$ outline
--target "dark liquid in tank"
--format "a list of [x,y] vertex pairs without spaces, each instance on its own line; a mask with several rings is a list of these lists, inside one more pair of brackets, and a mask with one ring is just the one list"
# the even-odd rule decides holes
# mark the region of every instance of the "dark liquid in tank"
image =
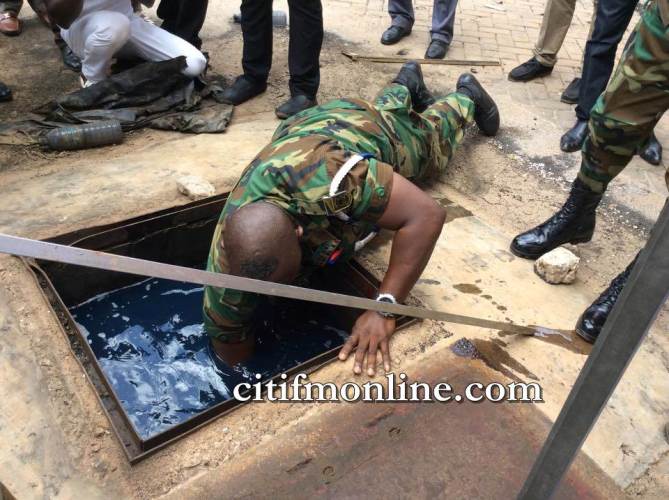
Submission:
[[332,348],[342,345],[348,334],[343,324],[341,309],[297,301],[280,300],[280,304],[264,301],[254,321],[256,336],[256,353],[251,361],[231,367],[215,362],[202,321],[203,287],[165,280],[148,279],[126,287],[96,296],[70,310],[85,335],[107,378],[114,389],[139,436],[146,439],[184,421],[214,405],[232,397],[232,387],[241,382],[257,383],[256,372],[266,380]]

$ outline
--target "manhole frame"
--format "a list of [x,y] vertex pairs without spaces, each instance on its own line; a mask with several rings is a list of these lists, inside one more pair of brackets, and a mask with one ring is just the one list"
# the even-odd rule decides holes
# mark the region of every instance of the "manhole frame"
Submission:
[[[23,262],[33,277],[42,295],[57,319],[72,353],[84,372],[96,395],[105,414],[131,465],[135,464],[247,403],[233,398],[219,403],[181,423],[173,426],[147,439],[143,439],[137,434],[112,386],[108,381],[92,350],[47,273],[42,267],[48,263],[22,258]],[[220,213],[228,193],[219,195],[185,205],[174,207],[111,224],[82,229],[44,240],[56,243],[96,250],[104,250],[112,242],[118,243],[120,232],[149,223],[160,223],[166,219],[179,221],[191,215]],[[377,294],[380,282],[356,260],[352,260],[343,267],[345,278],[361,295],[372,298]],[[311,373],[336,359],[340,347],[334,347],[284,372],[289,380],[298,373]],[[401,317],[397,321],[397,329],[404,328],[416,322],[415,318]],[[272,380],[278,383],[281,374],[277,374]]]

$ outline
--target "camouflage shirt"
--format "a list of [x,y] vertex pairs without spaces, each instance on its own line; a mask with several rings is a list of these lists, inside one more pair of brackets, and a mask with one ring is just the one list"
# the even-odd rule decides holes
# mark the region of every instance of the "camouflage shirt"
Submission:
[[[304,229],[303,244],[303,265],[323,266],[334,252],[340,253],[340,261],[353,256],[355,242],[365,237],[385,210],[392,186],[393,166],[398,164],[398,149],[393,146],[401,141],[375,108],[363,101],[348,99],[333,101],[324,105],[309,109],[286,120],[279,126],[270,144],[264,148],[244,171],[225,204],[214,235],[207,268],[211,271],[225,273],[229,270],[222,237],[226,219],[240,207],[258,201],[273,203],[284,209]],[[228,289],[219,289],[208,287],[205,292],[204,315],[208,333],[213,337],[226,342],[240,342],[246,338],[250,319],[259,299],[256,295]],[[339,190],[348,193],[349,206],[344,212],[352,219],[348,223],[328,214],[321,200],[328,195],[334,175],[347,160],[356,153],[365,153],[373,156],[357,163],[340,184]]]

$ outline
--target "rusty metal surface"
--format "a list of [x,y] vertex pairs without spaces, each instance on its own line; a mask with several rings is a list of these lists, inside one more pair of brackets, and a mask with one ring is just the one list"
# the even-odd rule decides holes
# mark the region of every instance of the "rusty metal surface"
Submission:
[[[117,395],[105,375],[86,339],[69,312],[68,306],[81,300],[83,294],[91,295],[119,287],[119,280],[130,279],[114,273],[104,272],[56,263],[36,262],[24,259],[25,263],[32,272],[46,300],[59,320],[74,356],[82,367],[95,391],[103,409],[130,463],[135,464],[176,441],[208,424],[244,403],[233,399],[221,402],[184,422],[143,440],[136,432]],[[131,220],[126,224],[121,223],[60,236],[53,239],[63,244],[75,244],[84,248],[114,252],[124,255],[142,254],[163,250],[156,257],[167,262],[188,259],[198,262],[189,253],[207,251],[209,242],[202,246],[203,228],[215,224],[227,196],[223,195],[184,207],[160,212]],[[364,297],[372,297],[377,294],[379,282],[357,262],[351,261],[335,275],[335,286]],[[337,347],[308,360],[285,372],[289,377],[297,373],[310,373],[335,359],[339,351]],[[165,245],[166,234],[172,227],[184,234],[195,228],[198,234],[186,239],[191,245],[184,247],[183,243]],[[398,330],[417,321],[406,317],[397,317]],[[341,311],[352,325],[354,318],[346,308]],[[280,373],[273,379],[278,382]],[[63,299],[62,294],[68,294],[67,299]]]
[[[536,407],[528,404],[486,403],[380,403],[332,404],[310,419],[304,419],[219,469],[220,474],[208,474],[179,492],[179,498],[211,498],[224,490],[226,498],[448,498],[504,499],[515,498],[549,430],[550,424]],[[557,499],[613,499],[625,497],[616,485],[587,457],[580,455],[556,493]],[[421,381],[447,381],[457,390],[474,381],[484,382],[500,378],[477,361],[464,360],[443,353],[420,367]]]

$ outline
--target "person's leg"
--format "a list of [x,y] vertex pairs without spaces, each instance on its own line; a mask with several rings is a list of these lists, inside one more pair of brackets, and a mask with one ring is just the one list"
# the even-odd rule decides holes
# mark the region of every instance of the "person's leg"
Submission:
[[227,87],[222,94],[222,101],[233,105],[239,105],[252,98],[262,93],[266,90],[268,76],[271,68],[273,44],[272,0],[241,0],[241,26],[243,38],[243,47],[242,64],[244,73],[235,80],[233,84]]
[[159,18],[163,20],[161,27],[170,32],[175,28],[181,4],[181,0],[161,0],[158,6],[156,13]]
[[267,0],[242,0],[241,7],[241,25],[243,36],[243,49],[242,64],[245,77],[256,83],[265,84],[271,67],[273,43],[272,36],[272,2]]
[[429,123],[432,129],[430,133],[431,144],[430,148],[431,160],[429,167],[439,172],[444,171],[455,150],[463,141],[465,128],[474,121],[475,108],[474,101],[468,96],[460,92],[455,92],[440,98],[421,115],[425,121]]
[[571,23],[575,7],[576,0],[548,0],[546,6],[539,37],[533,52],[532,58],[511,70],[508,76],[510,81],[525,82],[550,74],[557,60],[557,56]]
[[457,0],[434,0],[431,32],[431,38],[434,40],[440,40],[447,44],[451,43],[453,36],[456,9],[457,5]]
[[659,119],[669,105],[669,18],[665,27],[656,4],[643,14],[636,38],[626,51],[605,91],[598,99],[590,113],[589,134],[582,149],[582,162],[578,177],[594,191],[603,193],[611,180],[620,173],[629,162],[639,147],[647,141]]
[[420,115],[413,110],[410,92],[407,87],[395,83],[383,89],[375,99],[374,106],[399,139],[398,147],[398,172],[408,179],[417,179],[445,169],[456,148],[464,139],[464,129],[474,118],[474,103],[469,97],[459,93],[453,93],[437,100]]
[[319,87],[320,79],[319,59],[323,38],[323,27],[322,6],[320,0],[289,0],[290,30],[289,53],[290,86],[291,95],[306,95],[311,101],[315,99]]
[[604,90],[613,70],[617,48],[630,22],[636,6],[638,2],[634,0],[599,0],[596,7],[596,15],[592,33],[586,45],[578,104],[576,108],[576,115],[579,120],[587,120],[591,109],[599,96]]
[[389,0],[388,5],[388,11],[391,18],[391,26],[396,26],[401,28],[408,32],[411,31],[415,20],[412,0]]
[[584,54],[583,67],[579,88],[578,104],[575,109],[577,120],[574,126],[563,135],[560,141],[560,149],[566,152],[574,152],[580,150],[588,134],[587,123],[590,111],[597,98],[605,88],[613,69],[617,47],[632,17],[637,1],[633,0],[599,0],[595,5],[596,13],[591,28],[591,33],[587,42]]
[[452,39],[455,16],[455,11],[457,4],[457,0],[434,0],[431,34],[431,40],[425,54],[425,59],[443,59],[448,51]]
[[626,50],[605,91],[598,99],[590,114],[589,128],[590,133],[583,146],[581,168],[568,199],[563,207],[552,217],[542,224],[514,238],[511,248],[514,254],[528,258],[535,258],[563,244],[589,241],[594,232],[596,218],[595,211],[609,182],[628,164],[640,145],[646,141],[660,117],[669,107],[669,14],[663,19],[656,3],[643,13],[641,21],[637,27],[637,36],[631,46]]
[[82,73],[87,82],[96,83],[108,78],[112,60],[117,52],[128,42],[130,31],[130,22],[127,16],[118,12],[106,11],[99,11],[88,15],[74,22],[69,29],[60,31],[64,40],[73,51],[82,61]]
[[406,36],[410,34],[414,23],[414,13],[412,0],[389,0],[388,5],[388,9],[391,20],[391,26],[381,35],[381,43],[385,45],[391,45],[396,43]]
[[186,67],[183,71],[184,75],[193,78],[200,76],[205,70],[207,62],[203,54],[192,45],[181,38],[168,32],[157,26],[146,21],[137,15],[133,14],[130,19],[130,34],[128,42],[123,49],[147,61],[163,61],[182,56],[186,56]]
[[[579,99],[581,80],[581,76],[576,77],[570,82],[561,95],[560,101],[569,104],[577,104]],[[598,0],[593,0],[593,8],[588,35],[587,34],[586,43],[591,37],[594,29]],[[580,67],[582,72],[583,63]]]
[[557,61],[557,55],[564,41],[572,20],[575,8],[576,0],[548,0],[546,5],[538,39],[533,52],[536,59],[543,65],[549,67],[553,67]]
[[15,36],[20,34],[22,29],[22,22],[17,18],[23,4],[23,0],[6,0],[4,1],[0,1],[0,33],[1,33],[7,36]]
[[161,27],[167,31],[183,39],[199,49],[201,48],[202,41],[198,35],[205,21],[208,5],[208,0],[162,0],[158,10],[158,15],[163,21]]
[[78,73],[81,72],[81,61],[77,55],[72,51],[62,38],[59,27],[49,19],[45,5],[43,0],[28,0],[28,3],[38,16],[41,22],[51,30],[54,36],[54,43],[59,50],[61,54],[62,61],[66,68]]

